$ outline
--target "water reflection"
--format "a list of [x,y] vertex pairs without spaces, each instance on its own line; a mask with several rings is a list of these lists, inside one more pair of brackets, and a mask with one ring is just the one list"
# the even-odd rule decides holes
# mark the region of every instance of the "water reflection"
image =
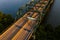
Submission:
[[49,24],[52,24],[54,26],[60,25],[60,0],[55,0],[53,5],[48,16],[47,17],[47,21],[45,21]]

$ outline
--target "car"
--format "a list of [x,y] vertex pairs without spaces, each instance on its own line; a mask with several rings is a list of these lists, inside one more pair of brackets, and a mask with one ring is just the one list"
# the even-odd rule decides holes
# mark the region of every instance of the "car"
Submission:
[[36,21],[36,19],[31,17],[27,17],[29,20]]

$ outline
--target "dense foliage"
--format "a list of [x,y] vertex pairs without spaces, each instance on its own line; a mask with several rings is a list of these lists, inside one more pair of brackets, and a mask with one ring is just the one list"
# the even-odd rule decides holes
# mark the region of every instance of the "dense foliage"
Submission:
[[33,33],[34,35],[33,36],[35,36],[35,39],[34,38],[34,37],[31,38],[31,40],[55,40],[60,40],[60,26],[59,26],[55,28],[52,28],[54,27],[49,24],[46,25],[41,25],[41,26],[37,28],[35,33]]
[[1,11],[0,13],[0,33],[11,24],[14,20],[14,18],[11,18],[13,17],[9,14],[3,14]]

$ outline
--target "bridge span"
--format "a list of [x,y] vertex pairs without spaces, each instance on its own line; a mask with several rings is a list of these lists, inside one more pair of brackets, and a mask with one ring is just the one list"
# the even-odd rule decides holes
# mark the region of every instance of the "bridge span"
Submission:
[[45,8],[46,10],[47,5],[49,5],[49,2],[52,0],[42,0],[38,2],[32,9],[32,11],[27,11],[29,12],[25,13],[25,15],[18,20],[17,21],[16,23],[15,23],[7,30],[0,36],[0,40],[28,40],[33,32],[33,31],[35,27],[35,25],[39,24],[38,23],[38,21],[36,20],[30,20],[26,17],[32,17],[30,18],[38,19],[39,17],[40,22],[42,20],[46,13],[44,15]]

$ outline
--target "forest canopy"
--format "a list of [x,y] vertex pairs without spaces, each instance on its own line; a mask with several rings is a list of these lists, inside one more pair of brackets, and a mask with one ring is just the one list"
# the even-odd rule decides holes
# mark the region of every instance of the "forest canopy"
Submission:
[[1,12],[0,13],[0,33],[5,29],[11,24],[13,23],[14,19],[10,14],[5,14]]
[[[37,27],[38,27],[35,32],[33,34],[30,40],[60,40],[60,25],[58,25],[58,26],[54,28],[51,24],[49,24],[43,25],[45,24],[38,26],[40,27],[36,26]],[[33,37],[34,35],[35,37],[36,38]]]

